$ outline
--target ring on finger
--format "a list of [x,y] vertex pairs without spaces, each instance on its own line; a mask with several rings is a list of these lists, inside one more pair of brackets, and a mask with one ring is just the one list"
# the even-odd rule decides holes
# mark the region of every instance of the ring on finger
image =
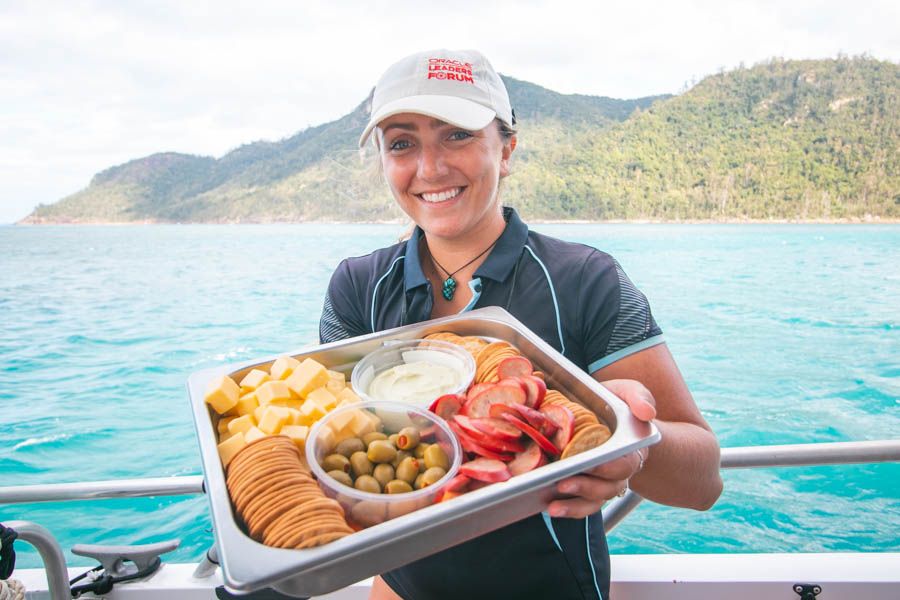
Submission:
[[625,480],[625,484],[623,488],[615,495],[619,498],[621,498],[625,496],[629,490],[629,484],[628,480]]

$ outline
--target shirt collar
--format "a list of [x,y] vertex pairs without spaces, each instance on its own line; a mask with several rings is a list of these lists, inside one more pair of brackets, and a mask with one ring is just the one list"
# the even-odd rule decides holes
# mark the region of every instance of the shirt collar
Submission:
[[[475,272],[474,277],[485,277],[498,281],[505,280],[518,260],[528,237],[528,227],[519,217],[515,209],[508,207],[503,207],[503,214],[507,224],[495,246],[486,259]],[[426,285],[428,281],[422,269],[419,247],[419,240],[424,232],[417,226],[407,242],[405,255],[404,276],[404,290],[408,291],[419,286]]]

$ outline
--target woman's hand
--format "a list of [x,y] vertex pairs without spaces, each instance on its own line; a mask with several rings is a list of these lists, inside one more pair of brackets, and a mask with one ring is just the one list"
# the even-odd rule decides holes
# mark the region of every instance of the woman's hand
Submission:
[[[628,488],[628,480],[640,470],[646,456],[639,450],[560,481],[557,485],[558,492],[570,498],[554,500],[548,507],[549,514],[554,517],[582,518],[598,512],[607,500],[625,492]],[[649,421],[656,416],[655,400],[649,390],[638,381],[623,379],[604,381],[603,385],[626,402],[634,416],[643,421]]]

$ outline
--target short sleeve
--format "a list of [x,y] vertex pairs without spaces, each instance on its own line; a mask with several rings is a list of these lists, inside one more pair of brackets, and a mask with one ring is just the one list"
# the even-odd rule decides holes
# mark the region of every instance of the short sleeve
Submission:
[[319,328],[320,343],[326,343],[360,335],[367,333],[360,308],[362,304],[354,286],[348,262],[343,260],[332,275],[325,297]]
[[664,342],[662,331],[654,320],[647,297],[640,292],[613,258],[600,252],[595,252],[587,259],[582,276],[583,285],[581,302],[585,354],[589,374],[636,352]]

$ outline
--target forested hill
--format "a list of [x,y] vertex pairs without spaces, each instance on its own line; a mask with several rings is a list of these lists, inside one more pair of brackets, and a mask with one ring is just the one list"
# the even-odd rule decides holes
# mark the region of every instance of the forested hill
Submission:
[[[513,160],[513,175],[504,183],[504,202],[516,206],[531,219],[790,219],[900,217],[900,66],[867,58],[831,60],[777,61],[709,76],[681,95],[626,100],[580,95],[562,95],[530,83],[505,77],[519,121],[519,144]],[[366,120],[367,100],[348,115],[277,142],[248,143],[218,159],[172,153],[155,154],[98,173],[87,188],[51,205],[40,205],[25,223],[151,222],[272,222],[325,220],[382,220],[400,216],[373,167],[373,157],[360,161],[355,142]]]

